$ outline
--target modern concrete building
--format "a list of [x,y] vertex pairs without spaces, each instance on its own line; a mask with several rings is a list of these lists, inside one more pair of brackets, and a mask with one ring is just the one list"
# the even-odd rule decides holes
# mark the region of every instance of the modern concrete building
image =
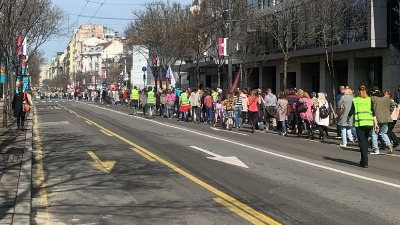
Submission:
[[[400,69],[400,52],[399,27],[396,23],[399,19],[398,13],[393,10],[398,4],[397,0],[358,0],[361,7],[366,7],[368,14],[368,18],[364,25],[362,32],[351,32],[336,41],[332,48],[334,57],[334,71],[337,78],[337,85],[347,85],[355,89],[360,84],[364,84],[369,87],[377,86],[384,90],[394,90],[400,83],[400,77],[398,73]],[[326,92],[331,97],[333,83],[327,67],[324,47],[316,41],[298,46],[288,63],[287,86],[301,88],[311,92]],[[247,60],[247,70],[251,72],[248,78],[248,87],[265,89],[270,87],[276,92],[283,91],[283,55],[277,45],[273,45],[270,39],[264,37],[260,44],[265,45],[266,51]],[[216,87],[218,69],[211,54],[210,58],[201,63],[200,79],[203,86]],[[247,0],[248,7],[261,11],[274,7],[287,1],[270,0]],[[222,86],[226,88],[226,81],[227,65],[225,64],[221,70],[222,74]],[[187,69],[192,79],[194,76],[194,64]],[[233,80],[236,74],[238,61],[234,59]]]
[[[394,24],[397,19],[393,15],[394,1],[390,0],[386,1],[376,1],[370,0],[359,2],[366,4],[369,10],[368,21],[366,21],[366,32],[344,37],[333,46],[334,62],[334,70],[337,77],[338,85],[347,85],[355,89],[360,84],[364,84],[369,87],[377,86],[385,90],[394,90],[400,82],[400,78],[397,74],[400,68],[399,50],[395,43],[398,39],[398,30]],[[299,47],[289,62],[287,83],[288,81],[288,87],[295,87],[317,92],[322,91],[330,94],[333,82],[328,72],[324,47],[314,43],[314,46],[308,46],[303,48]],[[283,58],[283,54],[272,54],[268,55],[267,60],[257,59],[258,67],[253,68],[250,83],[251,87],[260,87],[264,88],[271,87],[277,91],[282,91]],[[279,49],[270,49],[272,52]],[[257,58],[266,58],[262,56]],[[271,7],[267,5],[263,7]]]

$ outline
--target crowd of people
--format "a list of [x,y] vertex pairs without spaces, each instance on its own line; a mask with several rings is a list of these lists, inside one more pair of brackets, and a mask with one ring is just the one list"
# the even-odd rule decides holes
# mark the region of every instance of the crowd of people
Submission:
[[329,102],[326,93],[310,93],[301,89],[287,89],[275,95],[269,87],[264,93],[261,89],[247,89],[223,90],[219,88],[194,89],[176,87],[171,89],[161,89],[155,90],[151,88],[139,90],[135,86],[131,91],[127,101],[127,107],[132,107],[135,116],[138,109],[143,109],[143,115],[153,119],[156,115],[170,119],[175,117],[180,121],[209,124],[213,126],[219,126],[226,130],[241,129],[245,123],[249,125],[252,133],[256,130],[274,130],[283,136],[293,134],[302,137],[316,138],[324,140],[328,137],[328,127],[336,122],[337,130],[337,136],[332,138],[341,139],[340,147],[347,147],[349,141],[359,145],[362,157],[359,166],[368,168],[368,148],[372,149],[371,154],[380,154],[380,148],[387,148],[390,155],[399,144],[398,140],[393,130],[399,116],[400,85],[393,95],[391,91],[380,92],[379,88],[374,87],[368,91],[365,86],[359,85],[357,94],[349,87],[341,86],[335,102]]
[[137,115],[138,110],[142,110],[144,116],[150,118],[158,116],[170,119],[175,118],[181,121],[196,123],[204,123],[227,130],[240,129],[245,125],[250,127],[252,134],[256,130],[274,130],[284,137],[290,134],[298,136],[326,140],[328,136],[328,126],[336,124],[337,135],[331,138],[341,139],[340,147],[347,147],[349,142],[360,146],[361,156],[360,167],[368,167],[368,148],[372,149],[371,154],[380,154],[380,149],[387,148],[390,155],[399,144],[398,140],[393,130],[399,116],[400,87],[393,93],[389,91],[381,92],[376,86],[369,90],[361,84],[356,93],[350,87],[340,86],[335,102],[329,102],[326,93],[316,93],[294,88],[285,90],[275,95],[270,87],[264,92],[260,89],[238,89],[233,90],[216,88],[208,88],[202,89],[178,87],[167,89],[160,88],[154,91],[152,86],[140,89],[135,86],[131,89],[117,90],[106,89],[94,91],[86,91],[80,94],[74,93],[73,98],[77,99],[100,102],[102,104],[118,104],[125,105],[133,110],[133,115]]

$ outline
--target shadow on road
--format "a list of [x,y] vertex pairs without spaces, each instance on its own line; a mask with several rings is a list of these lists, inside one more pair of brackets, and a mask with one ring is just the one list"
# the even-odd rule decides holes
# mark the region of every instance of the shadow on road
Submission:
[[343,159],[335,158],[328,157],[324,157],[325,161],[326,160],[332,161],[340,163],[354,166],[358,166],[358,163],[351,161]]

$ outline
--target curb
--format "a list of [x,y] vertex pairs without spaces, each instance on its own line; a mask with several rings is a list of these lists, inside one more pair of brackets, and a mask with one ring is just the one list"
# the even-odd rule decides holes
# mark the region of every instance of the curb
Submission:
[[28,117],[26,122],[28,122],[25,144],[25,151],[23,155],[21,168],[17,190],[17,196],[13,216],[12,225],[25,225],[30,224],[31,220],[31,189],[32,185],[31,181],[32,173],[32,146],[33,138],[32,134],[33,130],[32,127],[33,123],[32,116],[31,112]]

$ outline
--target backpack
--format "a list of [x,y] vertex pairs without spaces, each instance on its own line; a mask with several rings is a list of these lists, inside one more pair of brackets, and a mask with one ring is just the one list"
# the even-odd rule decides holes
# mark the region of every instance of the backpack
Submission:
[[325,104],[319,107],[319,115],[320,119],[325,119],[329,117],[329,110],[325,105]]
[[234,108],[234,102],[232,101],[228,101],[226,105],[226,111],[230,111],[234,110],[235,106]]
[[298,113],[302,113],[306,112],[308,108],[307,104],[303,101],[298,100],[296,103],[296,109]]

